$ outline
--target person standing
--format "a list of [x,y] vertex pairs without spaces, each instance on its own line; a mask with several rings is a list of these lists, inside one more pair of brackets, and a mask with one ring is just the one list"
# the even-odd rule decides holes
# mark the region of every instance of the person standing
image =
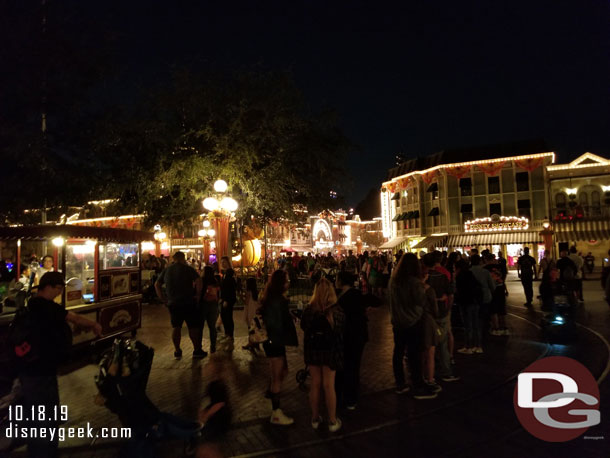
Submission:
[[[57,372],[58,366],[67,359],[72,345],[72,332],[67,322],[91,331],[99,338],[102,330],[100,324],[85,318],[81,315],[67,311],[53,300],[64,291],[64,278],[61,272],[48,272],[40,278],[37,295],[28,301],[28,309],[31,316],[30,324],[33,328],[40,344],[38,348],[40,355],[24,365],[18,373],[21,386],[21,404],[25,413],[44,408],[47,413],[57,412],[60,406]],[[47,438],[27,439],[28,457],[58,457],[58,443],[56,435],[54,441]],[[55,428],[59,425],[58,418],[51,419],[48,414],[46,420],[32,419],[21,425],[39,431],[43,428]]]
[[361,292],[354,287],[354,275],[347,272],[340,272],[337,276],[335,285],[339,292],[339,297],[337,303],[345,315],[344,350],[344,359],[343,370],[338,371],[336,377],[336,388],[338,403],[345,405],[348,410],[355,410],[358,400],[361,361],[364,347],[368,339],[368,321],[366,311],[367,307]]
[[276,425],[289,425],[293,423],[294,419],[284,414],[280,407],[280,399],[281,385],[288,372],[288,368],[286,356],[286,346],[298,346],[298,341],[296,331],[292,317],[289,311],[289,301],[285,296],[289,288],[290,282],[286,271],[280,270],[275,270],[266,286],[261,298],[261,311],[267,332],[268,340],[262,344],[269,362],[271,377],[270,395],[272,406],[272,411],[269,423]]
[[337,401],[336,397],[335,384],[336,371],[341,369],[343,362],[343,335],[345,323],[345,315],[340,307],[336,307],[337,299],[332,283],[325,278],[321,278],[316,285],[309,306],[304,310],[301,322],[301,327],[304,332],[304,359],[312,378],[309,397],[312,414],[311,424],[313,429],[317,430],[321,422],[319,408],[320,392],[323,387],[329,421],[328,428],[331,433],[339,430],[342,424],[336,413]]
[[543,258],[539,261],[538,276],[541,279],[544,273],[544,272],[554,265],[554,261],[551,257],[549,250],[545,250]]
[[[178,251],[173,256],[174,263],[165,268],[155,283],[155,289],[158,296],[162,301],[166,302],[170,313],[170,319],[172,327],[172,340],[175,348],[174,355],[175,359],[181,359],[182,353],[180,345],[182,324],[186,322],[190,338],[193,345],[193,359],[202,359],[208,355],[202,348],[203,317],[198,305],[200,300],[202,289],[201,279],[195,270],[187,265],[185,256],[183,252]],[[165,294],[162,288],[165,284]]]
[[226,271],[221,283],[221,312],[220,312],[225,333],[225,335],[229,340],[229,346],[232,350],[234,338],[234,330],[233,309],[237,299],[237,287],[234,275],[234,270],[230,268],[226,270]]
[[[480,298],[479,320],[477,324],[479,328],[478,332],[481,334],[481,329],[487,329],[490,320],[491,310],[492,295],[496,287],[496,284],[491,275],[490,271],[481,265],[481,256],[477,255],[473,255],[471,258],[471,271],[479,284]],[[480,345],[474,348],[474,353],[484,353],[482,348]],[[486,252],[486,258],[489,259],[490,254]]]
[[451,364],[451,355],[449,351],[449,337],[451,334],[451,320],[450,309],[453,304],[453,296],[454,294],[452,278],[450,273],[439,264],[442,260],[442,255],[439,251],[435,251],[424,257],[424,262],[428,270],[428,276],[426,281],[435,293],[436,307],[436,314],[435,318],[441,332],[436,346],[437,350],[435,357],[436,361],[436,371],[440,379],[445,382],[452,382],[460,379],[453,374]]
[[588,273],[591,274],[592,274],[594,269],[595,259],[591,252],[589,252],[585,258],[585,264],[587,268]]
[[357,274],[358,268],[358,261],[356,257],[353,253],[353,250],[348,250],[348,255],[345,260],[346,266],[346,271],[354,276]]
[[479,283],[469,268],[468,261],[461,260],[456,263],[456,300],[460,307],[465,331],[465,345],[457,352],[463,354],[473,354],[477,348],[481,348],[481,330],[479,322],[479,309],[482,302],[482,292]]
[[42,266],[37,269],[36,274],[36,283],[40,282],[42,276],[48,272],[54,272],[54,258],[49,255],[45,255],[42,259]]
[[536,261],[533,257],[529,255],[529,247],[524,247],[524,254],[518,258],[517,267],[518,275],[522,283],[526,300],[525,307],[530,308],[532,307],[533,295],[533,282],[536,277],[537,280],[536,271]]
[[391,277],[389,291],[391,318],[394,336],[393,369],[396,382],[396,394],[402,394],[407,392],[411,389],[406,385],[403,365],[405,352],[407,351],[413,389],[413,398],[418,399],[432,399],[437,397],[437,393],[423,382],[421,359],[423,332],[423,318],[426,296],[424,284],[422,280],[419,260],[415,254],[407,253],[402,256]]
[[574,282],[574,287],[575,287],[578,299],[580,302],[584,302],[583,295],[583,281],[584,261],[582,257],[578,254],[575,246],[571,246],[569,257],[572,261],[576,267]]
[[202,281],[201,311],[203,319],[202,330],[207,322],[210,339],[210,352],[215,354],[216,350],[217,332],[216,325],[216,321],[218,317],[218,306],[220,295],[220,286],[216,277],[215,272],[213,267],[208,265],[204,267]]

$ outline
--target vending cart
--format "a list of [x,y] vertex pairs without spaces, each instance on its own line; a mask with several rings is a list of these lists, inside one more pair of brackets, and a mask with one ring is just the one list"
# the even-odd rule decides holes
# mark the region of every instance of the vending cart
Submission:
[[[66,284],[63,294],[54,299],[67,309],[100,323],[102,330],[101,339],[106,339],[130,331],[135,332],[141,325],[142,298],[141,289],[141,244],[154,240],[153,233],[135,230],[67,225],[0,227],[1,267],[4,273],[0,285],[0,339],[4,336],[17,308],[31,295],[36,294],[37,285],[45,271],[54,270],[64,273]],[[73,345],[82,345],[95,339],[94,333],[73,328]]]

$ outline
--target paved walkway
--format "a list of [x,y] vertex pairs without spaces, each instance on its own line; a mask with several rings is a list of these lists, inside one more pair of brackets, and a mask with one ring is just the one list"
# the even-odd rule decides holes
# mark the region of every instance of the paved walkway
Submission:
[[[562,448],[536,440],[521,430],[512,409],[512,392],[516,375],[538,357],[553,354],[564,354],[580,360],[598,377],[604,372],[608,359],[607,348],[593,331],[610,338],[610,313],[598,290],[598,281],[585,282],[587,304],[579,319],[591,329],[579,329],[580,339],[575,346],[550,346],[540,341],[536,314],[523,308],[523,294],[519,281],[509,281],[511,315],[507,318],[513,334],[509,337],[488,337],[483,355],[456,355],[457,369],[463,381],[443,385],[443,391],[436,400],[415,401],[407,396],[397,396],[392,389],[394,384],[391,366],[392,337],[387,306],[372,312],[370,324],[371,338],[363,355],[362,398],[356,412],[343,412],[344,427],[341,433],[333,436],[324,431],[314,432],[309,425],[307,394],[298,388],[294,375],[303,365],[301,348],[288,350],[290,373],[282,392],[282,408],[296,419],[295,425],[287,428],[272,427],[268,422],[270,402],[262,396],[268,384],[267,362],[263,356],[254,356],[240,348],[246,341],[242,311],[235,312],[237,338],[234,352],[225,352],[227,378],[234,410],[234,425],[221,449],[226,456],[439,456],[503,456],[502,450],[507,451],[506,456],[566,456],[567,450],[587,450],[582,456],[608,456],[606,443],[577,440]],[[209,360],[192,361],[190,342],[183,331],[184,360],[174,362],[167,309],[160,305],[147,305],[143,315],[143,327],[138,333],[138,339],[155,348],[156,352],[148,388],[149,397],[161,410],[194,419],[201,403],[212,366]],[[120,427],[116,417],[106,409],[93,404],[96,389],[92,379],[98,369],[93,364],[60,377],[61,400],[69,406],[69,426],[82,425],[89,421],[94,427]],[[92,449],[87,441],[71,440],[62,444],[62,457],[116,457],[116,442],[99,440]],[[160,456],[175,456],[180,443],[160,443]],[[602,387],[602,406],[608,406],[610,398],[607,381]]]

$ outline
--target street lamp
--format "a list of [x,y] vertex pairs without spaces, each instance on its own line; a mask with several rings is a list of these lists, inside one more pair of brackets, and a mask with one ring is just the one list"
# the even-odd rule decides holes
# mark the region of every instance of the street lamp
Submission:
[[[207,197],[203,200],[203,207],[209,211],[208,217],[214,227],[213,229],[202,229],[200,232],[206,231],[207,236],[212,237],[216,236],[216,245],[217,257],[220,261],[222,257],[230,255],[229,246],[229,221],[238,207],[237,201],[231,197],[224,194],[227,192],[228,186],[224,180],[217,180],[214,184],[215,195]],[[210,225],[206,226],[204,221],[204,228]]]

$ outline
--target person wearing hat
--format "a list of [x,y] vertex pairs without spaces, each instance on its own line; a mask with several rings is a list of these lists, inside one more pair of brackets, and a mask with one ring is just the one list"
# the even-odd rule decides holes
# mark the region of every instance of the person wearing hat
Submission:
[[[19,378],[21,385],[23,412],[30,412],[34,409],[39,412],[43,405],[48,418],[53,417],[52,420],[44,421],[30,419],[25,426],[30,428],[55,427],[60,419],[53,416],[53,412],[60,407],[57,377],[57,369],[60,363],[64,362],[69,354],[72,342],[72,332],[67,322],[69,322],[78,327],[93,331],[96,336],[100,337],[102,329],[99,323],[88,319],[81,315],[66,310],[53,299],[62,294],[64,287],[64,278],[61,272],[47,272],[40,279],[37,293],[28,303],[30,318],[30,326],[35,330],[39,343],[36,357],[24,364],[19,373]],[[28,456],[57,457],[58,440],[46,438],[28,439]]]

